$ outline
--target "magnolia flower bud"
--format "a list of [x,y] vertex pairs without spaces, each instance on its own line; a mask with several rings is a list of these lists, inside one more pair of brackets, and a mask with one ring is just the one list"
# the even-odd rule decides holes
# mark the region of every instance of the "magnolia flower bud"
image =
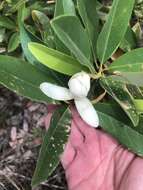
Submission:
[[78,99],[78,98],[82,98],[87,96],[90,89],[90,78],[88,74],[84,72],[79,72],[81,73],[78,73],[72,76],[68,83],[69,88],[71,93],[72,93],[74,97]]

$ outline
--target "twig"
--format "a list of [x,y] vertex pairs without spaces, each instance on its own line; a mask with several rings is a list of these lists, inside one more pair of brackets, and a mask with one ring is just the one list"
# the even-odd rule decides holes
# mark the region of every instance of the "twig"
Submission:
[[106,94],[106,91],[103,93],[95,99],[91,101],[93,105],[94,104],[95,104],[102,100]]

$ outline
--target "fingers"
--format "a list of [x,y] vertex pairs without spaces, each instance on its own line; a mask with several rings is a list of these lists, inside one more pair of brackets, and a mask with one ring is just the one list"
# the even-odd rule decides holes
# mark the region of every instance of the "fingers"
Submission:
[[71,164],[72,166],[72,163],[76,157],[76,151],[71,144],[70,141],[69,141],[66,146],[65,150],[62,156],[61,157],[61,161],[63,166],[66,171],[67,169]]
[[136,157],[136,158],[132,160],[128,166],[128,167],[125,172],[122,179],[119,189],[120,190],[142,190],[143,188],[143,159],[142,159],[138,157]]

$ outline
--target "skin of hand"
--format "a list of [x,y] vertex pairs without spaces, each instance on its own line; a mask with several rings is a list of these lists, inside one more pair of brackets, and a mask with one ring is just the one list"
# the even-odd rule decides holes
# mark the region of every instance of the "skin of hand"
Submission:
[[[89,126],[82,120],[77,112],[72,108],[72,116],[71,133],[63,155],[61,157],[62,164],[65,170],[67,180],[68,184],[69,190],[143,190],[143,159],[139,157],[125,149],[114,139],[109,135],[104,132],[100,129],[95,129]],[[52,114],[50,114],[45,121],[46,126],[50,125],[49,124],[49,120]],[[51,110],[54,111],[53,107]]]

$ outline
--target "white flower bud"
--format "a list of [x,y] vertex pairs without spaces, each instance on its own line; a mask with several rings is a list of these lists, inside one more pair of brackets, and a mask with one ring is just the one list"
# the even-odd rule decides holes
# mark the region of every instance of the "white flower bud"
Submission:
[[68,83],[69,88],[71,93],[73,94],[74,98],[82,98],[87,96],[90,89],[90,78],[88,74],[84,72],[79,72],[81,73],[78,73],[72,76]]

